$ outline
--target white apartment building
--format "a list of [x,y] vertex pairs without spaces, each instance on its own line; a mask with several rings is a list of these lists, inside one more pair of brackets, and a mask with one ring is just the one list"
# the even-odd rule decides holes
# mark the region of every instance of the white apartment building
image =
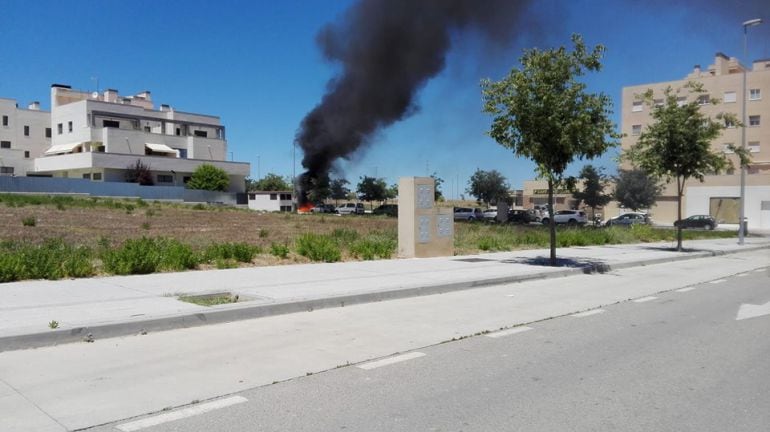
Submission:
[[19,141],[19,151],[29,151],[31,168],[24,169],[24,164],[17,164],[26,175],[69,178],[80,178],[106,182],[125,182],[125,172],[139,161],[149,168],[155,185],[182,186],[200,164],[208,163],[224,170],[230,177],[229,192],[245,192],[245,177],[249,175],[250,167],[248,163],[226,161],[227,147],[224,128],[218,117],[177,111],[168,105],[162,105],[156,110],[148,91],[129,96],[120,96],[117,90],[109,89],[101,93],[73,90],[70,86],[55,84],[51,88],[51,112],[46,114],[50,136],[42,147],[38,143],[32,148],[23,147],[24,140]]
[[17,100],[0,98],[0,175],[24,176],[33,171],[34,158],[41,156],[51,146],[50,112],[40,111],[40,102],[31,102],[27,108],[18,108]]
[[292,211],[293,201],[293,193],[290,191],[250,191],[248,194],[248,208],[254,210],[272,212],[288,212]]
[[[748,219],[749,229],[770,230],[770,59],[755,60],[750,70],[736,60],[718,52],[713,64],[704,70],[697,64],[694,71],[681,80],[624,87],[622,94],[622,131],[625,135],[621,143],[624,150],[634,145],[645,128],[652,120],[649,108],[635,97],[649,89],[653,89],[654,98],[662,101],[665,88],[681,89],[689,81],[699,82],[708,93],[699,96],[704,101],[700,111],[713,118],[719,113],[732,113],[742,119],[742,103],[746,98],[746,134],[747,146],[753,160],[747,171],[746,184],[745,214]],[[738,224],[740,188],[740,168],[737,157],[728,150],[729,145],[741,146],[741,128],[730,127],[713,143],[712,150],[723,152],[733,162],[735,169],[716,175],[707,176],[703,183],[691,178],[686,185],[683,201],[683,216],[709,214],[723,223]],[[666,187],[656,206],[650,209],[655,222],[672,223],[676,218],[676,187],[674,183]],[[742,82],[744,69],[747,76],[747,94],[742,93]],[[695,96],[682,92],[679,96],[683,101]],[[714,105],[708,102],[717,99],[718,103]]]

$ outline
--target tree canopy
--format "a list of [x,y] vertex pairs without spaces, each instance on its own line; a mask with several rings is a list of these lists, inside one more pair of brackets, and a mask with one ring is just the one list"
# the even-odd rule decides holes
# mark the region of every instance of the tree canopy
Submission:
[[583,182],[582,190],[577,190],[573,192],[573,196],[576,200],[581,201],[587,206],[591,207],[593,216],[596,217],[596,208],[604,206],[612,200],[611,194],[604,193],[607,180],[603,173],[601,168],[597,168],[589,164],[584,166],[581,170],[579,177]]
[[434,179],[435,184],[434,191],[434,201],[438,202],[440,201],[444,201],[444,197],[441,188],[445,181],[441,178],[435,172],[429,176]]
[[251,179],[247,185],[248,190],[263,191],[289,191],[293,189],[289,180],[277,174],[269,173],[262,178],[255,181]]
[[369,202],[376,201],[384,201],[388,195],[388,188],[384,179],[371,177],[367,176],[363,176],[357,187],[358,199]]
[[[605,48],[601,44],[588,51],[580,35],[572,35],[574,49],[570,52],[564,47],[544,50],[528,49],[520,59],[521,69],[513,68],[507,76],[497,82],[482,80],[484,110],[493,117],[489,135],[501,145],[512,150],[516,156],[530,158],[536,165],[537,174],[548,181],[548,204],[553,209],[553,191],[564,179],[564,172],[568,165],[576,159],[592,159],[601,155],[608,149],[616,145],[619,137],[610,118],[612,104],[609,96],[602,93],[590,93],[586,91],[587,85],[577,80],[584,74],[601,70],[601,58]],[[554,218],[550,218],[551,263],[556,264],[555,246],[556,242]]]
[[613,195],[615,200],[623,207],[636,211],[649,208],[653,206],[661,192],[662,188],[657,180],[642,170],[638,169],[633,169],[629,170],[620,170],[616,180],[615,190]]
[[187,187],[191,189],[195,189],[215,191],[225,191],[229,186],[230,180],[228,175],[225,171],[210,164],[201,164],[193,172],[190,179],[187,183]]
[[508,189],[507,180],[498,170],[485,171],[478,168],[470,178],[468,184],[467,192],[476,198],[478,202],[487,204],[496,203],[498,200],[507,198],[509,194]]
[[347,198],[351,191],[347,186],[350,183],[345,179],[332,179],[329,186],[330,192],[330,197],[336,201]]
[[[719,173],[731,164],[722,153],[712,151],[711,146],[712,142],[721,135],[721,131],[726,128],[726,123],[739,123],[733,115],[719,113],[714,119],[704,115],[700,110],[701,100],[699,96],[705,93],[700,83],[691,82],[676,91],[670,87],[665,89],[663,103],[654,103],[653,92],[649,90],[639,97],[650,109],[653,122],[643,130],[636,144],[629,149],[624,156],[636,166],[656,177],[671,181],[676,181],[677,191],[677,211],[678,219],[682,219],[682,197],[687,180],[693,178],[702,182],[706,175]],[[682,227],[677,228],[677,250],[682,251]],[[679,95],[684,93],[690,98],[688,102],[679,101]],[[711,103],[718,102],[714,98]]]
[[142,161],[138,159],[136,162],[128,167],[125,173],[125,178],[126,182],[133,183],[137,183],[141,185],[145,185],[149,186],[154,184],[153,178],[151,173],[149,165],[142,163]]

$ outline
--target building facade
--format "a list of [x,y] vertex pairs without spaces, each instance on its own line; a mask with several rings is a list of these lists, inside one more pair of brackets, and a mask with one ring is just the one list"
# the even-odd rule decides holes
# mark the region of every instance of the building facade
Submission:
[[108,89],[101,93],[73,90],[70,86],[55,84],[51,88],[51,112],[45,114],[47,121],[46,141],[42,144],[25,143],[31,147],[23,147],[24,141],[19,142],[19,150],[29,152],[30,161],[25,164],[18,164],[21,175],[69,178],[78,178],[107,182],[125,182],[127,172],[138,164],[148,168],[155,185],[180,186],[188,181],[194,170],[203,163],[211,164],[225,171],[230,178],[229,192],[245,192],[245,179],[251,169],[248,163],[226,161],[227,147],[224,128],[218,117],[177,111],[166,104],[155,110],[149,91],[130,96],[120,96],[116,90]]
[[[747,78],[746,93],[742,92],[744,66],[735,59],[718,52],[713,64],[704,70],[697,64],[691,73],[681,80],[624,87],[622,94],[622,147],[625,151],[637,143],[640,135],[651,122],[650,108],[637,98],[648,89],[653,91],[653,103],[662,102],[664,90],[670,86],[673,90],[682,89],[678,96],[683,102],[699,96],[703,114],[713,118],[720,113],[731,113],[742,119],[744,97],[746,101],[746,140],[752,159],[746,178],[745,213],[750,229],[770,230],[770,59],[756,60],[750,68],[745,69]],[[737,224],[739,216],[740,176],[740,167],[738,159],[729,149],[730,145],[741,147],[741,128],[732,126],[725,129],[720,137],[713,142],[712,150],[722,152],[733,162],[735,168],[717,175],[708,175],[703,183],[691,178],[686,185],[683,200],[683,217],[698,214],[709,214],[724,224]],[[677,193],[675,184],[667,184],[658,202],[650,211],[656,222],[673,223],[677,216]],[[701,83],[706,93],[699,95],[690,95],[683,88],[690,81]],[[627,164],[621,168],[629,168]]]
[[293,207],[293,193],[290,191],[250,191],[248,194],[248,208],[252,210],[272,212],[291,212]]
[[15,176],[25,176],[34,170],[34,159],[41,156],[51,146],[50,112],[41,111],[39,102],[31,102],[26,109],[19,108],[16,100],[0,98],[0,175]]

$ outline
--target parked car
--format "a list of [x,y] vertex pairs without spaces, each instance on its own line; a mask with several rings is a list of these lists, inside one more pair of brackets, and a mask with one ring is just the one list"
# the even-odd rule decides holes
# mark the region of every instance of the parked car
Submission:
[[385,215],[393,217],[397,217],[398,213],[398,205],[394,204],[383,204],[374,209],[372,212],[375,215]]
[[651,224],[651,220],[646,213],[630,212],[628,213],[624,213],[612,218],[608,219],[605,226],[630,226],[636,224]]
[[716,220],[712,217],[708,215],[694,215],[684,219],[678,220],[674,222],[674,226],[677,227],[681,226],[683,228],[703,228],[708,230],[712,230],[716,228],[718,224]]
[[314,213],[335,213],[336,209],[334,205],[330,204],[326,204],[320,203],[313,207],[311,211]]
[[469,208],[459,207],[454,209],[454,221],[474,221],[483,219],[483,211],[479,208]]
[[482,216],[483,220],[490,222],[492,222],[496,220],[498,213],[498,209],[496,208],[488,208],[482,212]]
[[345,214],[365,214],[365,209],[363,203],[346,203],[337,207],[335,212],[342,215]]
[[507,222],[515,224],[528,224],[531,222],[537,222],[537,215],[535,209],[512,209],[508,211],[508,215]]
[[[555,212],[554,217],[554,221],[556,224],[583,225],[588,222],[585,212],[581,210],[561,210]],[[541,218],[541,222],[544,224],[548,224],[550,220],[549,216]]]

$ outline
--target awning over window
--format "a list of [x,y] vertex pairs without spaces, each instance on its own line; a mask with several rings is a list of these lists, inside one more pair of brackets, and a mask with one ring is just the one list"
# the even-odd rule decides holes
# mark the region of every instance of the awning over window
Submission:
[[177,155],[178,154],[178,150],[172,148],[166,145],[162,144],[147,143],[145,144],[147,148],[154,152],[161,153],[168,153]]
[[44,154],[47,155],[59,154],[70,153],[75,149],[79,147],[84,143],[78,142],[76,143],[63,144],[55,145],[51,146],[48,150],[46,150]]

